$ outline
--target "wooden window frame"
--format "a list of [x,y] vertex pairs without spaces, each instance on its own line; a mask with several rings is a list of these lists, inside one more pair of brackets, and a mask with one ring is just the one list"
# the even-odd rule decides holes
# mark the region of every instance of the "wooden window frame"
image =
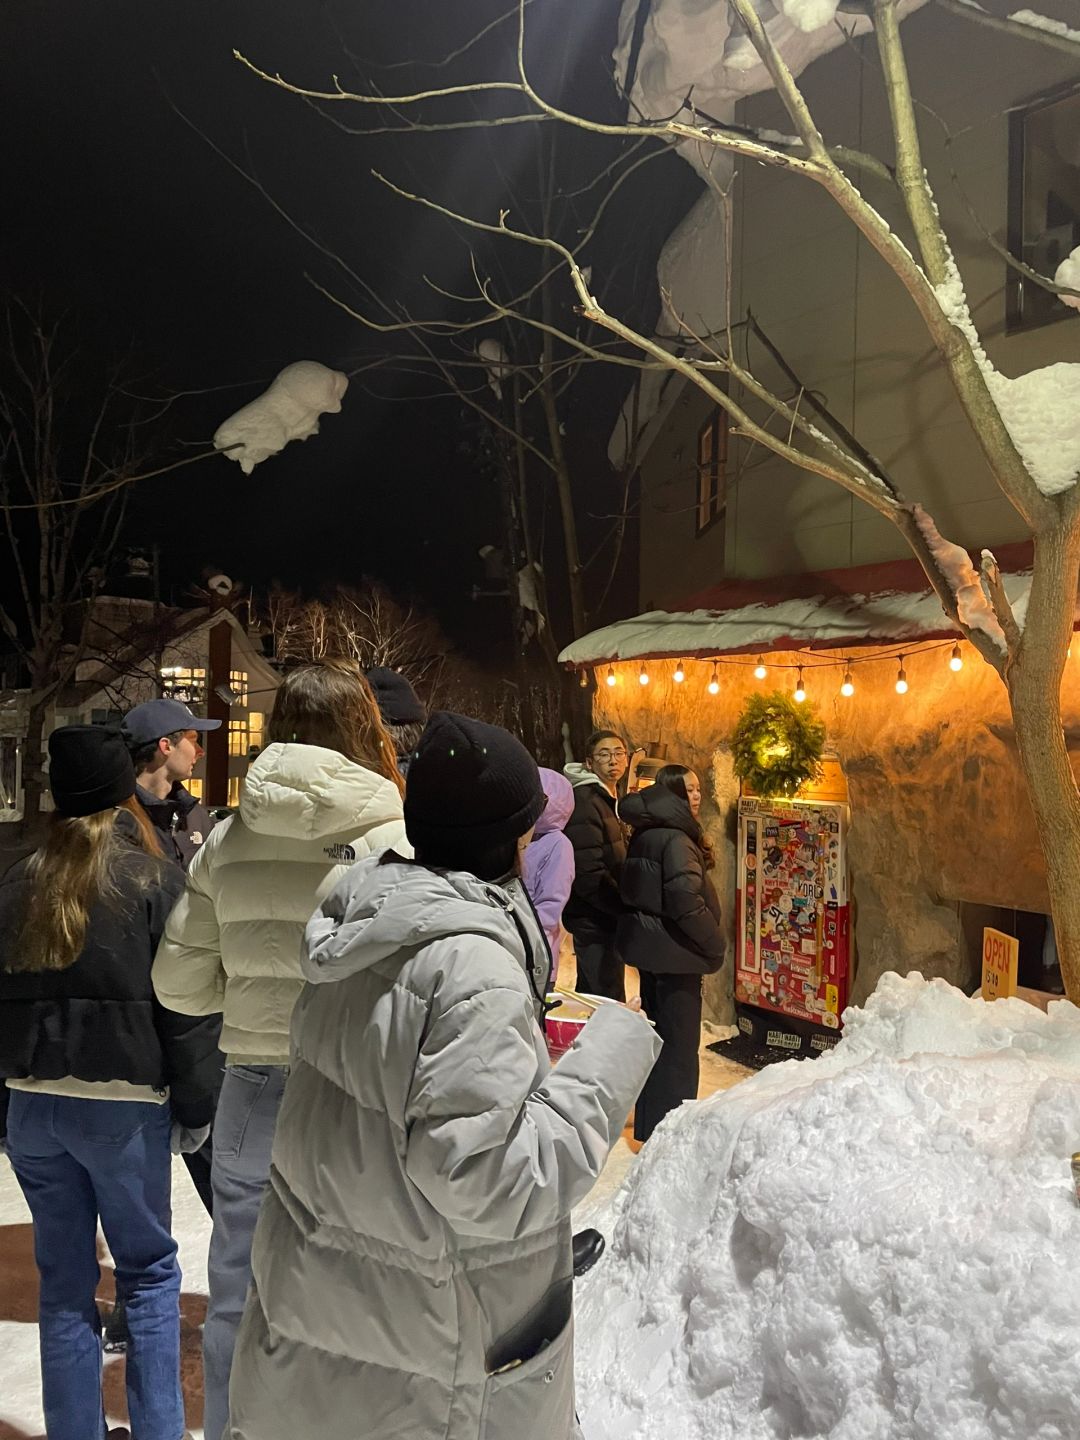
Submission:
[[723,527],[726,523],[727,487],[727,469],[729,454],[729,418],[726,411],[718,406],[698,431],[696,457],[696,481],[695,534],[699,537],[719,526]]
[[[1039,95],[1010,111],[1008,140],[1007,245],[1009,253],[1016,258],[1024,259],[1025,166],[1027,154],[1026,125],[1030,117],[1066,100],[1080,98],[1080,84],[1072,81]],[[1025,296],[1027,288],[1036,288],[1025,276],[1011,265],[1006,265],[1006,334],[1038,329],[1076,316],[1071,308],[1060,303],[1051,313],[1033,317],[1029,310],[1025,315]],[[1080,244],[1080,233],[1075,232],[1075,244]]]

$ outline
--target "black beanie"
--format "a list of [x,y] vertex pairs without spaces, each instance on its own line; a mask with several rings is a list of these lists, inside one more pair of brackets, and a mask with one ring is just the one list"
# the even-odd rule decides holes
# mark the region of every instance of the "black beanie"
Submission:
[[57,812],[66,817],[88,816],[118,805],[135,794],[136,782],[132,759],[119,729],[98,725],[68,725],[55,730],[49,737],[49,785]]
[[440,712],[432,717],[411,760],[404,809],[407,835],[420,858],[445,868],[473,869],[472,862],[520,839],[535,823],[547,804],[536,763],[522,744],[505,730],[452,713]]
[[366,672],[366,677],[376,699],[384,724],[395,726],[405,726],[413,724],[424,724],[428,718],[427,711],[405,675],[386,668],[376,667]]

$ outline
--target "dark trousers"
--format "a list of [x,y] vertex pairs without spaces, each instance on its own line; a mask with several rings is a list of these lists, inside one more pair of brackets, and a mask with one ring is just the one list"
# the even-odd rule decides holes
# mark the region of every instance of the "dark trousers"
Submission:
[[663,1048],[638,1100],[635,1110],[634,1134],[637,1140],[646,1141],[666,1115],[686,1100],[695,1100],[698,1095],[702,1005],[702,976],[682,974],[656,974],[640,971],[642,1008],[656,1026]]
[[211,1184],[211,1169],[213,1140],[211,1135],[199,1150],[192,1153],[183,1154],[183,1159],[193,1184],[208,1214],[213,1217],[213,1194]]
[[625,966],[616,952],[614,936],[593,941],[574,940],[577,971],[575,988],[579,993],[599,995],[621,1002],[625,1002]]

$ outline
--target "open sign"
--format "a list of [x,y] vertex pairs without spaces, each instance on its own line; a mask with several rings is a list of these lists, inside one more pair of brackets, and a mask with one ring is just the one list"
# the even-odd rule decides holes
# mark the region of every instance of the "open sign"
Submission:
[[1018,940],[992,928],[984,928],[982,958],[982,998],[988,1001],[1015,995],[1017,986],[1019,947]]

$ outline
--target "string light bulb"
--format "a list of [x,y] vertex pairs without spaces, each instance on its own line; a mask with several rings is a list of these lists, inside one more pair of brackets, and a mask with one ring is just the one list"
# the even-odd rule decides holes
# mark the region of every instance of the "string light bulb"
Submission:
[[803,675],[803,667],[799,665],[797,673],[797,680],[793,698],[798,703],[803,703],[806,699],[806,692]]
[[753,673],[758,680],[764,680],[767,676],[767,669],[761,656],[759,656],[757,665]]
[[717,664],[714,661],[711,677],[707,688],[709,693],[714,696],[719,693],[720,687]]
[[648,685],[650,677],[649,676],[645,665],[643,661],[639,675],[639,684],[644,687]]
[[579,682],[580,688],[587,688],[588,684],[588,677],[586,669],[582,669],[580,673]]
[[684,682],[685,678],[684,661],[679,661],[673,675],[673,679],[675,683],[680,684]]
[[616,676],[613,667],[609,666],[606,678],[606,684],[610,687],[614,687],[616,684]]
[[852,678],[850,667],[849,665],[845,670],[843,682],[840,688],[840,694],[847,698],[853,696],[855,689]]
[[899,668],[895,686],[896,694],[901,695],[908,693],[909,687],[904,666],[904,655],[899,656]]
[[959,643],[955,643],[952,649],[949,665],[950,670],[954,672],[960,671],[963,666],[963,660]]

